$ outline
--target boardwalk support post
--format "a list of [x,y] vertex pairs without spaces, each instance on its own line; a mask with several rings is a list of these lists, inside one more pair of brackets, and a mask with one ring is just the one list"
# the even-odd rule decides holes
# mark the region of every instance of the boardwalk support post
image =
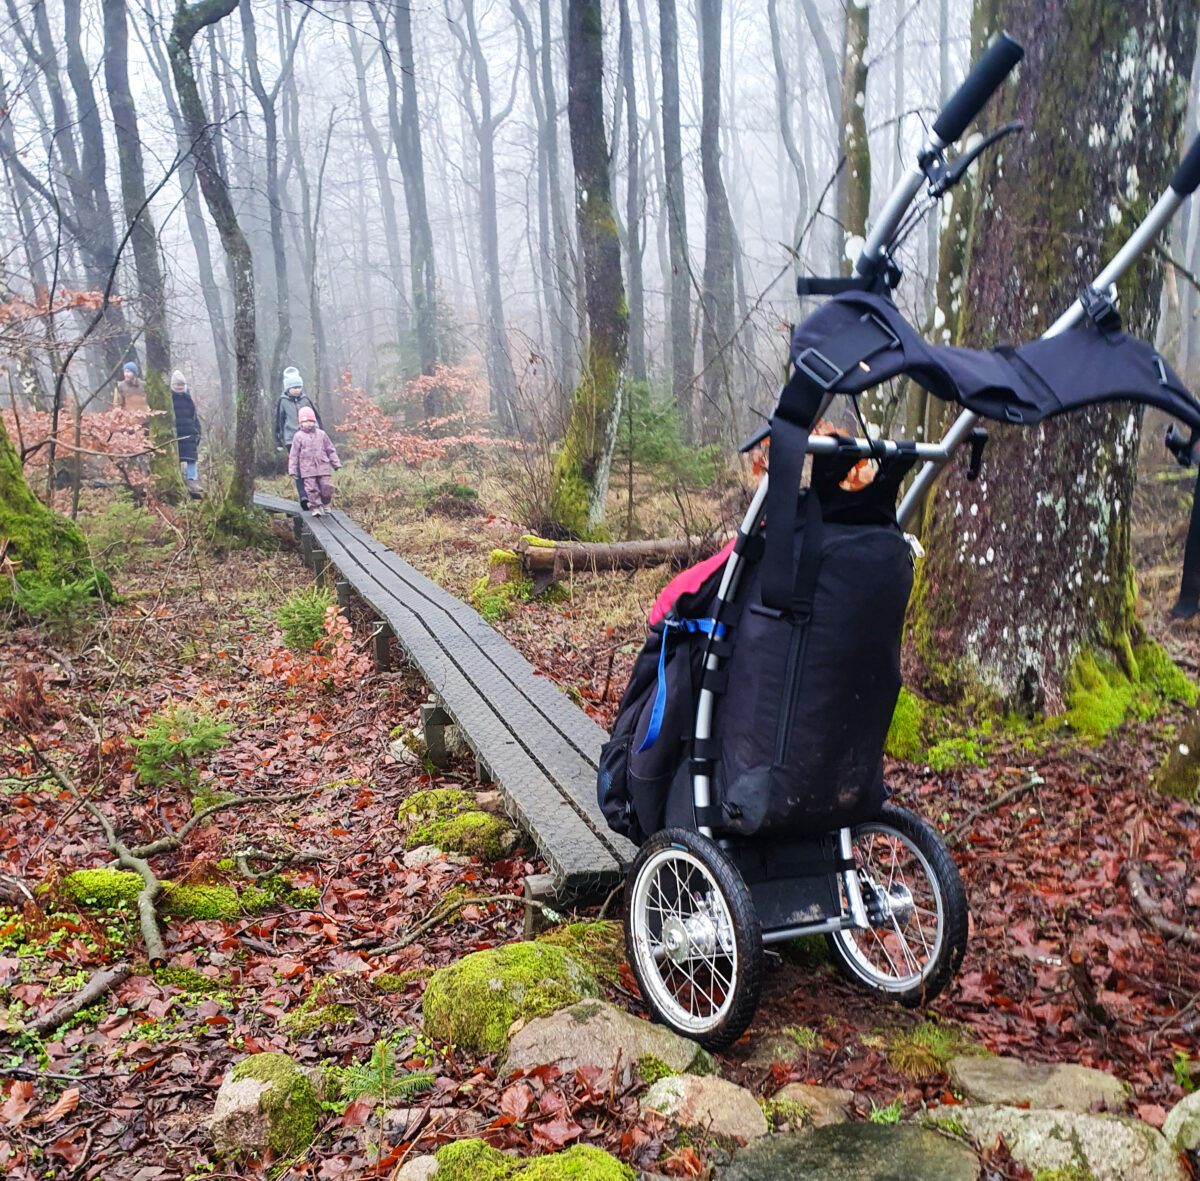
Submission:
[[461,734],[450,715],[437,700],[430,700],[420,706],[420,718],[427,755],[434,768],[443,769],[449,765],[452,756],[464,752],[465,746]]
[[344,612],[348,610],[350,605],[351,590],[350,585],[347,581],[339,580],[335,584],[335,588],[338,606],[340,610]]
[[380,671],[387,671],[390,667],[390,650],[391,628],[385,620],[375,620],[372,638],[373,657],[376,669]]
[[[535,874],[525,876],[524,896],[527,901],[549,904],[555,902],[554,878],[549,874]],[[551,925],[542,906],[526,905],[524,913],[524,936],[526,940],[531,939]]]

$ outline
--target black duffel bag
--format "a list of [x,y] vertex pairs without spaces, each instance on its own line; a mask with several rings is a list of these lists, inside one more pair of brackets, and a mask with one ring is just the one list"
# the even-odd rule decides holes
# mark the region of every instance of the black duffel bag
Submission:
[[793,526],[794,590],[784,609],[763,603],[763,564],[746,569],[738,592],[742,605],[736,639],[726,665],[728,684],[715,709],[714,801],[719,808],[717,830],[730,835],[801,836],[859,822],[877,814],[885,799],[881,757],[900,687],[900,646],[906,606],[912,586],[913,560],[909,544],[894,520],[883,523],[825,521],[815,493],[805,492]]

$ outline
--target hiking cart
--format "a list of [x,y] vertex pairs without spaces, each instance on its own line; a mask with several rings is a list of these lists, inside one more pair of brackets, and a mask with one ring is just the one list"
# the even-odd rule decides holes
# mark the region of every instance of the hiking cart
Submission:
[[[759,1003],[764,945],[823,933],[837,967],[852,980],[909,1005],[925,1004],[943,989],[961,964],[969,928],[966,898],[956,866],[933,827],[911,812],[886,803],[881,754],[900,686],[900,638],[918,544],[904,533],[937,473],[964,443],[970,443],[969,479],[978,476],[986,436],[979,418],[1026,425],[1082,406],[1117,399],[1156,405],[1191,428],[1187,441],[1172,430],[1167,445],[1186,463],[1200,432],[1200,407],[1154,349],[1121,333],[1113,286],[1200,182],[1200,140],[1192,146],[1165,195],[1074,305],[1036,343],[987,351],[926,345],[889,297],[900,278],[897,246],[983,150],[1020,125],[1004,127],[954,162],[943,156],[1022,57],[1021,47],[1001,35],[940,114],[914,168],[891,193],[850,278],[799,280],[799,292],[832,297],[793,331],[792,370],[768,425],[743,450],[770,436],[770,474],[760,483],[729,551],[677,578],[678,594],[652,629],[634,670],[600,766],[597,795],[610,825],[641,845],[627,876],[624,915],[629,960],[647,1004],[664,1024],[714,1050],[741,1036]],[[904,373],[935,395],[965,408],[939,443],[809,434],[837,394],[849,398]],[[876,463],[874,478],[863,488],[845,489],[846,476],[864,458]],[[921,469],[896,509],[903,478],[919,463]],[[805,455],[813,456],[809,486],[800,488]]]

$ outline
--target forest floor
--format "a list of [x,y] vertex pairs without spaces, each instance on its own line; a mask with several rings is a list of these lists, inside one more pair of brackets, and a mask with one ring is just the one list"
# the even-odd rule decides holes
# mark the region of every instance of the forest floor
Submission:
[[[554,1080],[519,1124],[507,1118],[494,1060],[431,1044],[420,1032],[421,970],[522,936],[521,907],[501,901],[465,907],[458,919],[410,936],[453,884],[481,897],[520,893],[521,877],[540,868],[523,849],[493,864],[405,866],[396,806],[412,792],[434,786],[475,786],[467,760],[436,777],[387,753],[396,727],[413,728],[427,690],[396,653],[395,671],[346,677],[283,650],[274,613],[287,594],[310,580],[282,526],[278,553],[213,556],[191,542],[186,524],[97,501],[86,522],[126,601],[73,628],[6,626],[0,637],[0,1101],[0,1175],[176,1181],[268,1174],[268,1165],[217,1161],[204,1124],[223,1076],[246,1053],[280,1049],[302,1062],[362,1062],[385,1040],[401,1064],[436,1074],[416,1136],[388,1136],[370,1104],[331,1105],[315,1147],[285,1175],[324,1178],[390,1177],[401,1159],[455,1138],[478,1134],[524,1155],[552,1146],[551,1126],[642,1167],[680,1176],[705,1176],[704,1149],[664,1141],[661,1121],[640,1116],[635,1094],[594,1094],[583,1078]],[[1034,1061],[1070,1061],[1107,1070],[1132,1084],[1134,1113],[1155,1125],[1195,1082],[1191,1073],[1200,1023],[1200,963],[1193,939],[1166,937],[1133,902],[1126,875],[1142,869],[1165,918],[1200,931],[1200,810],[1152,791],[1150,778],[1187,719],[1182,706],[1148,722],[1124,724],[1097,746],[1051,731],[986,739],[983,763],[937,773],[918,763],[889,763],[894,797],[940,827],[967,887],[973,929],[961,972],[939,999],[915,1014],[862,993],[838,977],[817,942],[771,952],[758,1025],[720,1061],[726,1076],[768,1097],[792,1080],[853,1089],[857,1118],[908,1116],[927,1103],[952,1101],[941,1058],[901,1053],[918,1024],[934,1023],[954,1041]],[[250,798],[191,831],[181,848],[152,859],[159,878],[205,884],[230,880],[218,863],[242,850],[302,850],[313,858],[286,868],[298,895],[262,914],[164,922],[170,969],[148,969],[136,914],[74,907],[61,897],[63,875],[110,861],[102,830],[77,799],[44,773],[30,742],[106,813],[125,842],[146,842],[182,827],[193,807],[186,786],[148,787],[134,779],[132,741],[168,702],[208,707],[232,725],[225,746],[206,760],[204,786]],[[512,643],[603,723],[610,722],[642,634],[643,614],[668,573],[575,575],[566,603],[527,602],[499,626]],[[460,596],[485,569],[489,549],[514,542],[522,529],[486,504],[416,508],[412,498],[359,494],[345,507],[397,550]],[[1200,624],[1167,623],[1183,526],[1177,485],[1149,477],[1138,510],[1143,624],[1194,679],[1200,678]],[[127,960],[135,974],[44,1038],[21,1032],[21,1023],[77,991],[97,970]],[[344,1024],[301,1032],[282,1023],[335,971],[352,1014]],[[797,1041],[793,1062],[763,1063],[755,1051],[764,1035],[783,1028]],[[636,1013],[645,1012],[625,970],[610,999]],[[987,1166],[991,1178],[1028,1176],[999,1156]],[[374,982],[411,972],[397,992]],[[23,906],[19,888],[50,887]]]

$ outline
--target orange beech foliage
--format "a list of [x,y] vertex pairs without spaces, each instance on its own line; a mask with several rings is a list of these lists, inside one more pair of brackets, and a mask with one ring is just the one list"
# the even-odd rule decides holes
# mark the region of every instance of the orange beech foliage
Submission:
[[280,644],[266,659],[258,663],[258,672],[263,676],[297,688],[340,690],[360,683],[372,673],[372,662],[365,652],[356,649],[353,642],[353,631],[348,621],[335,605],[326,608],[324,622],[325,637],[315,643],[311,651],[303,655],[298,655]]
[[[52,301],[45,289],[39,289],[33,301],[14,295],[0,301],[0,323],[31,319],[60,312],[84,309],[98,310],[104,303],[103,292],[62,289]],[[121,303],[120,297],[111,297],[108,302],[112,307]]]
[[[385,462],[401,462],[415,467],[428,460],[440,458],[452,449],[467,446],[518,446],[514,441],[495,438],[482,428],[471,426],[468,414],[463,412],[426,420],[413,430],[402,429],[359,388],[352,385],[351,372],[343,371],[341,396],[345,408],[344,419],[336,428],[351,437],[357,449],[383,451]],[[459,382],[458,371],[439,366],[434,375],[417,378],[406,386],[405,395],[420,399],[428,386],[420,383],[435,383],[442,392],[447,390],[447,373]],[[433,437],[434,433],[460,421],[466,429],[466,433]]]
[[[74,420],[66,414],[61,415],[55,447],[59,458],[68,458],[78,452],[86,462],[91,459],[102,464],[103,475],[107,480],[143,487],[150,483],[150,475],[134,462],[135,458],[148,452],[150,447],[145,424],[156,411],[138,411],[114,407],[98,413],[83,415],[80,421],[80,437],[76,443]],[[6,431],[23,458],[23,466],[28,469],[45,467],[49,451],[48,444],[52,436],[50,412],[22,408],[16,412],[11,406],[0,410]]]

